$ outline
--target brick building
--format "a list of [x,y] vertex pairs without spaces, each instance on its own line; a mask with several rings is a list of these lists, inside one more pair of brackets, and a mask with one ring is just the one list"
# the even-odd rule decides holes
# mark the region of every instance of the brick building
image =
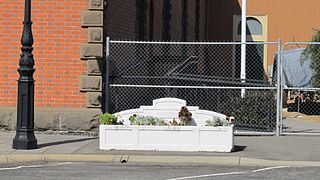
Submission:
[[[205,40],[205,0],[184,0],[180,1],[164,0],[125,0],[121,1],[113,0],[55,0],[33,0],[32,5],[32,14],[34,43],[35,75],[35,129],[72,130],[89,130],[96,127],[95,115],[100,114],[104,108],[103,100],[105,39],[107,36],[116,39],[175,41],[200,40]],[[0,35],[1,39],[0,82],[0,127],[11,129],[15,126],[16,120],[17,86],[18,75],[17,71],[21,44],[22,25],[24,8],[24,0],[12,1],[1,1],[0,6]]]
[[[32,0],[32,18],[33,24],[35,68],[35,123],[36,129],[70,130],[89,130],[96,127],[95,115],[104,111],[104,89],[105,45],[107,36],[114,40],[143,40],[166,41],[238,41],[240,36],[238,29],[240,21],[241,9],[241,0],[110,0]],[[278,37],[285,41],[308,41],[313,33],[313,29],[319,29],[319,0],[262,0],[257,3],[253,0],[248,0],[248,16],[250,21],[261,26],[261,34],[248,34],[247,38],[251,41],[276,41]],[[15,126],[16,120],[17,86],[19,53],[20,55],[24,0],[0,1],[0,50],[0,127],[11,129]],[[219,67],[232,66],[236,60],[225,47],[225,52],[230,55],[222,61],[212,55],[213,59],[209,68],[214,74]],[[273,57],[276,47],[272,47],[262,51],[264,58],[260,68],[267,73],[267,66],[273,63]],[[228,73],[223,76],[230,77]]]

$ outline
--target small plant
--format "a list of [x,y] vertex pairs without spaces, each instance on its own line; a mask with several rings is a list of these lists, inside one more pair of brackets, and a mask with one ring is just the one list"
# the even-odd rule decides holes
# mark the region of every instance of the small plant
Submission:
[[135,114],[133,114],[133,115],[129,117],[129,120],[131,124],[134,124],[136,120],[137,115]]
[[215,117],[214,116],[211,120],[207,120],[206,122],[206,126],[215,126],[213,127],[220,126],[226,126],[227,124],[225,120],[224,122],[221,118]]
[[149,116],[134,115],[129,117],[129,122],[130,120],[131,125],[152,125],[161,126],[168,125],[165,121],[159,118],[150,116]]
[[188,107],[182,106],[178,115],[180,122],[179,126],[180,125],[184,125],[182,126],[191,125],[192,123],[192,113],[190,112],[189,111],[187,108]]
[[105,125],[116,125],[121,124],[117,122],[117,116],[113,115],[114,114],[105,113],[100,115],[99,116],[99,123]]
[[175,119],[174,117],[172,121],[170,121],[170,125],[175,126],[179,126],[179,124]]

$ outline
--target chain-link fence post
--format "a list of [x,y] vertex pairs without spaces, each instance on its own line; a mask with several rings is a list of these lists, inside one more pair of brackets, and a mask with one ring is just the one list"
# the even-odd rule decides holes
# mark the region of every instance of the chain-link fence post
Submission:
[[108,36],[106,39],[106,50],[105,67],[105,76],[104,93],[104,110],[105,112],[109,112],[109,104],[110,100],[109,97],[110,89],[109,85],[110,83],[109,79],[110,69],[110,39]]
[[300,88],[298,91],[298,98],[297,105],[298,103],[297,107],[297,111],[299,117],[300,115],[300,106],[302,98],[301,99],[302,96]]
[[278,44],[277,61],[277,112],[276,129],[276,136],[280,136],[281,135],[282,123],[282,89],[281,74],[282,76],[281,57],[281,39],[278,39]]

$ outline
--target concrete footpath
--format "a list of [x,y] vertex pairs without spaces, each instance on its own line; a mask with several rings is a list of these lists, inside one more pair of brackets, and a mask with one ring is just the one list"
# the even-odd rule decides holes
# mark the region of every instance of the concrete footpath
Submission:
[[301,166],[316,166],[320,167],[320,136],[283,136],[279,137],[273,136],[235,136],[235,151],[231,153],[195,152],[170,152],[148,151],[123,151],[111,150],[109,151],[99,150],[99,141],[98,137],[68,135],[36,133],[38,143],[38,149],[32,150],[16,150],[12,149],[12,141],[14,137],[14,132],[0,131],[0,163],[4,163],[31,162],[35,161],[46,162],[54,162],[61,161],[68,162],[79,161],[115,163],[144,163],[163,164],[167,163],[174,164],[202,164],[225,165],[258,166],[276,166],[280,165]]

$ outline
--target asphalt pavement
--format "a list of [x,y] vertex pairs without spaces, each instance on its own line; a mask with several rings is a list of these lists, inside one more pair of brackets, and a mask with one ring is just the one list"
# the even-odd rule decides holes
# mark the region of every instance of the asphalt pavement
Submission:
[[146,151],[100,150],[98,137],[89,136],[36,133],[38,144],[38,148],[33,150],[18,150],[12,149],[12,143],[15,133],[6,131],[0,131],[0,163],[35,162],[97,162],[120,163],[131,163],[192,164],[208,164],[212,165],[243,166],[279,166],[283,165],[298,166],[316,166],[320,167],[320,143],[319,136],[235,136],[235,148],[234,152],[228,153],[202,152],[174,152]]
[[319,179],[319,173],[320,167],[302,167],[280,166],[266,167],[244,166],[228,166],[206,165],[186,165],[166,164],[162,165],[156,164],[119,164],[101,163],[79,162],[54,162],[50,163],[30,163],[22,165],[8,164],[0,164],[0,172],[1,180],[27,180],[31,179],[62,180],[86,180],[91,179],[96,180],[100,179],[117,180],[183,180],[188,179],[215,180],[228,180],[232,179],[243,180],[263,180],[261,179],[284,180]]

